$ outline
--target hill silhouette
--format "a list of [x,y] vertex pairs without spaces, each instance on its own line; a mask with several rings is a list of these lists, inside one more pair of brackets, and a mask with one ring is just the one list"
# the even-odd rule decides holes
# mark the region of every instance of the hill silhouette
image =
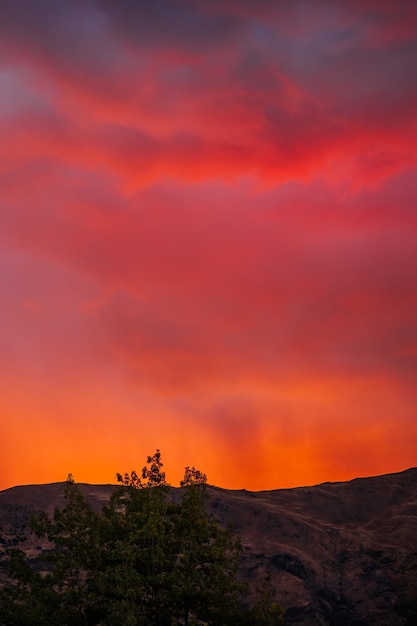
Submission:
[[[397,626],[417,623],[417,467],[403,472],[337,483],[325,483],[317,486],[254,492],[208,487],[210,512],[223,524],[232,523],[241,536],[244,547],[243,576],[255,582],[263,580],[266,570],[270,572],[279,604],[285,608],[287,624],[352,626],[369,624]],[[29,532],[29,518],[38,511],[52,513],[54,508],[63,506],[63,483],[14,487],[0,492],[0,583],[7,581],[7,550],[11,547],[20,547],[34,563],[45,548],[45,544]],[[115,486],[78,484],[90,504],[98,508],[108,500]],[[172,498],[176,497],[177,489],[172,488]]]

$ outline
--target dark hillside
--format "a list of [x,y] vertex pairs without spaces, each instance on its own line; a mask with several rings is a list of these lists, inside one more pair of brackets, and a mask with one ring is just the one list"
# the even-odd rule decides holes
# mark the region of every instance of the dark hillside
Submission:
[[[240,534],[244,545],[244,576],[254,581],[261,580],[266,570],[270,570],[279,603],[286,609],[286,623],[310,625],[366,625],[392,626],[417,623],[417,467],[400,473],[354,480],[342,483],[326,483],[318,486],[260,492],[232,491],[210,486],[210,507],[215,517],[223,523],[232,523]],[[43,548],[42,543],[28,532],[28,521],[33,513],[42,510],[49,512],[63,504],[62,483],[17,487],[0,492],[0,580],[6,580],[7,547],[18,546],[35,560]],[[98,507],[107,500],[114,487],[110,485],[79,485],[87,499]]]

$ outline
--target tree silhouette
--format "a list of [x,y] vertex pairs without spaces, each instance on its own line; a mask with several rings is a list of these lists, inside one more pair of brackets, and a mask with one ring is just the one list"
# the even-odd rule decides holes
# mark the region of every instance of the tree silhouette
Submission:
[[261,590],[258,603],[250,609],[242,609],[241,598],[244,588],[238,577],[242,547],[230,528],[224,528],[207,513],[208,496],[206,475],[193,467],[186,467],[179,498],[173,498],[163,470],[160,451],[156,450],[154,456],[149,456],[140,476],[135,471],[118,476],[119,485],[101,511],[92,510],[70,474],[64,486],[65,504],[64,509],[56,509],[51,520],[44,512],[32,520],[32,530],[38,536],[49,540],[51,548],[45,556],[40,571],[35,571],[26,561],[22,553],[15,551],[11,554],[10,573],[16,584],[0,592],[0,626],[79,626],[83,625],[112,626],[202,626],[269,625],[282,623],[282,612],[273,604],[270,586]]

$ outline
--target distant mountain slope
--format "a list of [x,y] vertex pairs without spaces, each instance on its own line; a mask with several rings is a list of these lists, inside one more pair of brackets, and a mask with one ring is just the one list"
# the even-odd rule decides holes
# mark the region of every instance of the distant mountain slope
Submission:
[[[244,576],[254,581],[261,580],[266,570],[270,570],[279,602],[286,610],[286,624],[350,626],[369,625],[391,626],[417,624],[417,467],[400,473],[354,480],[342,483],[327,483],[312,487],[257,492],[233,491],[210,487],[210,506],[213,513],[222,523],[233,523],[242,538],[244,546]],[[0,492],[0,582],[6,578],[6,549],[15,545],[26,551],[29,557],[35,558],[42,549],[41,541],[29,534],[28,523],[31,515],[40,510],[51,512],[63,503],[62,483],[16,487]],[[98,507],[109,498],[113,485],[83,485],[79,485],[89,501]]]

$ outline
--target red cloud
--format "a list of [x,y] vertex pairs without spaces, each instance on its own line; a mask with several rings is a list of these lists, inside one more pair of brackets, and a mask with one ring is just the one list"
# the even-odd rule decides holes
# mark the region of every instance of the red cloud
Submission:
[[[355,474],[398,469],[413,462],[411,442],[415,441],[416,277],[416,163],[415,10],[410,2],[400,10],[390,2],[290,4],[271,2],[198,2],[116,3],[103,0],[78,4],[39,2],[5,3],[0,10],[1,89],[0,122],[1,359],[2,388],[7,426],[6,482],[13,481],[15,450],[19,445],[27,462],[18,480],[33,474],[40,480],[65,477],[69,470],[88,479],[105,480],[157,447],[166,448],[179,477],[178,461],[203,466],[213,483],[259,488],[350,477]],[[43,440],[56,457],[35,459]],[[78,470],[69,463],[76,446]],[[127,422],[130,441],[117,420]],[[63,444],[71,419],[76,424]],[[92,455],[100,431],[100,451]],[[363,453],[372,445],[375,456]]]

